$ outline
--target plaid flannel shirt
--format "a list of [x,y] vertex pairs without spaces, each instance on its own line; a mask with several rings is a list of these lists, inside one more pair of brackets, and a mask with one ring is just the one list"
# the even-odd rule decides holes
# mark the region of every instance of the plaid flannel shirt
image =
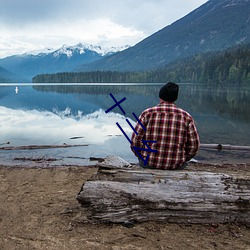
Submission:
[[194,157],[198,150],[200,142],[199,141],[199,136],[193,119],[190,114],[178,107],[174,103],[162,102],[154,107],[147,109],[140,115],[139,119],[140,121],[146,129],[146,132],[139,123],[136,124],[135,129],[138,135],[134,132],[131,138],[131,149],[138,158],[137,152],[132,147],[137,147],[145,149],[147,148],[141,140],[155,141],[158,143],[147,143],[150,148],[157,151],[157,153],[153,152],[149,152],[141,150],[137,150],[145,160],[149,153],[149,156],[147,164],[152,167],[160,169],[174,169]]

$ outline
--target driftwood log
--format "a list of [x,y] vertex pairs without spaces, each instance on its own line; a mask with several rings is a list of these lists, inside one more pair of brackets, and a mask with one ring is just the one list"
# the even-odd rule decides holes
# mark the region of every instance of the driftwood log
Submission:
[[[78,147],[89,146],[88,144],[72,145],[68,144],[65,144],[61,145],[35,145],[19,146],[8,146],[0,147],[0,150],[27,150],[42,149],[59,148],[65,148],[74,147]],[[8,142],[7,144],[9,144]]]
[[208,149],[225,150],[237,150],[246,151],[244,150],[250,151],[250,146],[241,146],[237,145],[223,144],[200,144],[200,148]]
[[250,225],[250,181],[249,177],[240,176],[236,174],[228,174],[199,171],[184,170],[180,171],[149,170],[128,168],[128,169],[107,167],[101,165],[98,170],[88,181],[84,183],[77,197],[85,212],[86,216],[86,221],[95,223],[99,222],[106,223],[142,222],[149,221],[155,221],[181,223],[228,223],[235,222],[243,224]]

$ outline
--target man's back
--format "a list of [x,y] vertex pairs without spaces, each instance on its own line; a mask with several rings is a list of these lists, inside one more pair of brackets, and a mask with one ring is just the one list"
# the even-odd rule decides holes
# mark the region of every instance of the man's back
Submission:
[[[135,129],[137,133],[133,133],[131,140],[132,141],[131,148],[134,153],[137,154],[133,147],[146,149],[144,150],[140,150],[139,152],[144,160],[149,154],[147,164],[148,165],[153,168],[168,169],[174,169],[182,165],[196,154],[199,146],[199,137],[192,116],[185,111],[179,108],[172,102],[168,102],[161,100],[160,104],[146,110],[140,115],[139,119],[143,126],[139,123],[137,123]],[[158,151],[148,153],[147,148],[149,147],[153,150]],[[147,146],[141,141],[142,139],[148,141]],[[157,143],[151,143],[150,141],[153,141]],[[146,127],[146,131],[142,128]]]

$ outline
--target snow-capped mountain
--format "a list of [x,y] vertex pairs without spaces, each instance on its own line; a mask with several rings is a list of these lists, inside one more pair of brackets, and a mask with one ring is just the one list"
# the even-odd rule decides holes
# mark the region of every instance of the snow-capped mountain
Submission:
[[127,45],[120,47],[106,47],[98,45],[94,45],[88,44],[79,43],[76,45],[72,46],[66,45],[66,44],[59,48],[60,49],[47,48],[40,50],[32,51],[28,53],[23,54],[23,56],[32,55],[36,55],[43,56],[44,54],[48,54],[52,53],[55,58],[64,54],[69,58],[75,54],[83,54],[87,51],[92,51],[102,56],[110,55],[111,54],[121,51],[130,47],[131,46]]
[[34,75],[46,73],[66,72],[71,71],[77,67],[84,64],[88,63],[93,62],[101,58],[123,50],[129,47],[129,46],[107,48],[107,47],[79,43],[73,46],[63,45],[61,48],[54,50],[50,48],[47,48],[41,51],[34,51],[20,55],[15,55],[0,59],[0,66],[8,70],[31,80]]
[[63,45],[62,47],[57,50],[56,49],[53,53],[53,56],[57,57],[63,54],[67,55],[68,58],[72,57],[75,53],[82,54],[86,53],[87,51],[91,51],[95,52],[100,55],[103,56],[109,55],[123,50],[127,48],[129,48],[129,46],[118,47],[104,48],[106,47],[92,45],[79,43],[78,45],[72,46]]

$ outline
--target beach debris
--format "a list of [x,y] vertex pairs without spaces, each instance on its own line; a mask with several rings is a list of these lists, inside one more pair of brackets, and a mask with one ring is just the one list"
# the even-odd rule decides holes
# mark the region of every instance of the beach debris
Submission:
[[106,156],[102,162],[97,164],[98,166],[112,168],[129,168],[133,166],[128,162],[120,157],[115,155],[109,155],[111,156]]
[[90,157],[89,160],[91,161],[104,162],[105,160],[105,158],[95,157]]
[[6,145],[11,143],[9,142],[3,142],[5,143],[0,143],[0,145]]
[[38,163],[44,162],[48,162],[57,161],[58,159],[53,158],[49,158],[41,157],[37,158],[21,157],[15,157],[14,160],[17,161],[32,161]]
[[73,140],[77,139],[81,139],[85,137],[82,136],[77,136],[69,138],[69,139]]

